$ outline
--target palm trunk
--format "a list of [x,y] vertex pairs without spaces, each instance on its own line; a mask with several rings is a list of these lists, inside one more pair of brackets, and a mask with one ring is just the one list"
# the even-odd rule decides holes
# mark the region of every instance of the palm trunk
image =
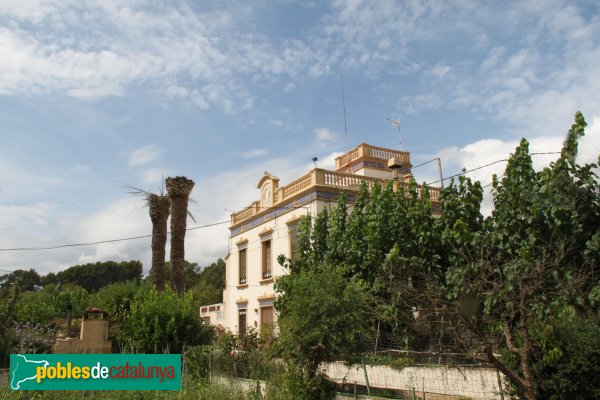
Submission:
[[186,224],[188,212],[188,204],[189,196],[194,186],[194,181],[184,177],[166,178],[166,186],[171,202],[171,252],[170,256],[171,274],[171,284],[173,288],[180,296],[183,295],[184,289],[185,248],[184,246],[185,242]]
[[152,281],[158,291],[163,290],[165,277],[165,249],[167,238],[167,223],[170,212],[170,199],[166,196],[148,193],[147,198],[152,225],[152,267],[150,273]]

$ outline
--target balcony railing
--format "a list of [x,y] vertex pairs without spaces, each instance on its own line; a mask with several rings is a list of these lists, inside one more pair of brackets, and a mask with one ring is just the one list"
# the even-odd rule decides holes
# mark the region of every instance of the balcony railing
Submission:
[[398,158],[403,164],[410,163],[410,153],[402,151],[395,150],[369,145],[364,143],[359,145],[355,148],[336,159],[336,170],[341,170],[350,164],[354,161],[364,157],[375,158],[388,161],[391,158]]
[[[289,200],[315,186],[340,190],[354,191],[358,190],[362,182],[366,182],[369,190],[378,182],[385,186],[390,180],[387,180],[340,172],[336,172],[322,169],[313,169],[313,170],[285,186],[276,189],[274,205]],[[236,213],[232,214],[232,225],[235,225],[262,212],[266,212],[269,210],[264,210],[258,207],[258,202],[254,202],[252,205]],[[440,188],[429,187],[431,201],[437,202],[440,198]],[[408,183],[400,180],[397,184],[407,190]],[[417,192],[420,196],[422,189],[419,185]]]

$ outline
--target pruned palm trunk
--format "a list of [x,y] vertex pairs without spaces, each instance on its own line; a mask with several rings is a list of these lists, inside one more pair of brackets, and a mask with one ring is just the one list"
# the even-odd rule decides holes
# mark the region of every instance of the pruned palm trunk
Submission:
[[147,195],[147,201],[152,224],[152,265],[150,273],[152,281],[158,291],[163,290],[165,277],[165,249],[167,238],[167,223],[170,212],[170,199],[166,196],[151,193]]
[[171,201],[171,251],[170,255],[171,275],[171,284],[173,288],[179,295],[183,295],[184,287],[185,247],[184,248],[186,229],[186,224],[188,212],[188,204],[189,196],[194,186],[194,181],[182,176],[182,177],[166,178],[166,188]]

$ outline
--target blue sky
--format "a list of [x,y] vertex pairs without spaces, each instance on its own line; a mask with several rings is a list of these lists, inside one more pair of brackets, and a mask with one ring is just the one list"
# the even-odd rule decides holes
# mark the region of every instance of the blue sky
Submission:
[[[164,176],[186,175],[196,181],[191,209],[199,225],[228,220],[231,211],[240,209],[259,197],[255,186],[265,169],[281,178],[282,185],[311,169],[313,156],[319,156],[319,167],[332,167],[334,157],[361,142],[399,148],[398,132],[385,118],[401,119],[402,148],[411,152],[414,164],[441,156],[446,176],[506,157],[523,135],[531,141],[533,151],[557,151],[577,109],[583,112],[590,126],[580,145],[580,161],[595,161],[600,153],[600,9],[596,1],[477,2],[465,1],[294,1],[218,2],[27,0],[2,0],[0,8],[0,248],[58,245],[150,234],[150,222],[141,199],[130,195],[125,185],[157,191]],[[91,261],[141,259],[148,268],[150,259],[150,240],[133,241],[48,251],[0,251],[0,269],[35,268],[44,273]],[[228,242],[226,225],[189,232],[186,241],[187,260],[205,264],[225,255]],[[432,165],[414,170],[418,181],[434,181],[437,172]],[[502,164],[475,172],[472,177],[488,183],[493,173],[502,173]],[[340,78],[344,74],[348,137],[344,133]],[[542,168],[552,157],[536,156],[536,166]]]

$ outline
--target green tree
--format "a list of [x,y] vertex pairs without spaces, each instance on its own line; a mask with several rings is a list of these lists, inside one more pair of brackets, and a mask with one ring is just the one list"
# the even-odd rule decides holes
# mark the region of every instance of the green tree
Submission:
[[[546,364],[560,353],[560,366],[576,365],[575,359],[563,351],[556,332],[566,332],[565,328],[552,329],[560,321],[596,321],[600,303],[600,209],[597,164],[577,165],[576,160],[578,139],[583,135],[586,124],[581,113],[577,114],[558,159],[539,173],[534,170],[527,141],[523,139],[509,160],[501,180],[494,176],[492,189],[494,206],[491,216],[484,218],[479,211],[484,191],[479,183],[463,177],[442,192],[442,211],[439,218],[434,217],[428,188],[411,181],[406,188],[394,192],[392,186],[362,185],[348,219],[344,222],[342,209],[334,209],[327,220],[325,214],[303,221],[300,231],[301,259],[291,266],[292,273],[311,271],[322,266],[322,253],[347,280],[360,278],[378,302],[378,318],[386,330],[390,327],[414,349],[443,349],[442,345],[468,352],[481,361],[492,364],[506,375],[518,395],[528,399],[545,398],[548,394],[544,388],[554,370],[563,382],[567,375]],[[281,290],[283,301],[293,301],[294,291]],[[578,348],[586,348],[586,336],[574,333],[574,339],[581,338]],[[339,226],[344,224],[346,229],[340,239]]]
[[218,259],[217,261],[202,269],[200,273],[199,273],[191,290],[192,291],[197,302],[203,305],[218,303],[222,302],[222,296],[225,285],[225,261],[222,259]]
[[357,348],[360,340],[368,334],[371,321],[368,290],[359,279],[347,279],[341,269],[324,263],[277,278],[275,285],[276,291],[282,294],[275,306],[278,313],[279,335],[277,346],[287,364],[290,378],[287,382],[292,385],[296,398],[315,399],[324,399],[330,396],[330,387],[320,369],[323,362],[337,360],[349,359]]
[[67,321],[66,336],[67,338],[71,337],[71,333],[72,319],[73,315],[82,315],[85,310],[89,305],[89,295],[87,291],[81,287],[72,286],[68,287],[62,287],[55,292],[53,298],[53,304],[55,309],[61,313],[65,313],[67,317]]
[[[453,262],[448,271],[447,294],[457,313],[455,328],[477,345],[474,349],[484,354],[484,359],[503,372],[522,396],[528,399],[538,399],[542,391],[541,378],[535,375],[534,368],[547,371],[536,360],[552,359],[553,349],[543,346],[550,339],[546,330],[559,320],[595,312],[589,294],[598,284],[598,267],[589,257],[594,251],[594,239],[599,225],[598,182],[593,172],[595,165],[580,167],[575,164],[577,140],[583,133],[586,123],[579,112],[565,142],[560,158],[540,173],[536,173],[533,169],[527,141],[523,140],[510,159],[502,180],[494,180],[494,210],[479,233],[476,218],[456,223],[454,229],[446,226],[445,237],[454,237],[458,249],[451,258]],[[498,351],[505,353],[503,359],[496,356]]]
[[140,285],[133,281],[121,282],[108,285],[100,289],[94,296],[94,305],[109,313],[109,328],[112,338],[117,336],[122,326],[129,316],[133,302],[140,289]]
[[18,269],[6,275],[0,276],[0,288],[4,289],[14,285],[18,286],[21,291],[34,291],[36,286],[41,286],[42,279],[35,269],[23,270]]
[[72,266],[56,274],[56,281],[64,284],[69,283],[81,286],[90,292],[95,291],[109,284],[117,282],[123,282],[131,280],[140,280],[142,272],[142,263],[139,261],[133,261],[119,262],[111,261],[92,263],[81,265]]
[[207,343],[211,334],[211,328],[200,320],[198,312],[198,304],[194,301],[191,293],[187,293],[181,297],[167,286],[160,294],[153,286],[145,284],[141,286],[131,304],[130,311],[124,320],[117,335],[117,340],[123,351],[139,353],[179,353],[183,351],[184,347]]

